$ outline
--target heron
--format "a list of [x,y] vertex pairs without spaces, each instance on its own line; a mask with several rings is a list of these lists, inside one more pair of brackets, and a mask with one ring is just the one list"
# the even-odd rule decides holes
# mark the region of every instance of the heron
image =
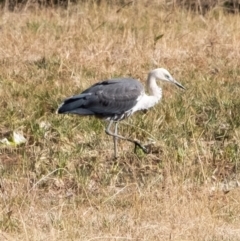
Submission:
[[[81,94],[73,96],[64,100],[57,110],[57,114],[76,114],[82,116],[94,116],[109,121],[109,124],[107,125],[105,130],[106,134],[113,137],[114,145],[114,157],[117,158],[117,139],[125,140],[135,144],[135,150],[138,145],[146,154],[148,152],[147,148],[141,144],[138,140],[134,140],[127,137],[124,137],[118,134],[118,122],[130,116],[137,111],[146,110],[157,104],[162,99],[162,89],[157,85],[156,81],[159,80],[172,83],[181,88],[182,89],[186,89],[180,83],[176,81],[166,69],[162,68],[158,68],[149,72],[146,83],[148,91],[146,95],[143,85],[137,79],[129,78],[115,78],[102,81],[95,84],[83,91]],[[114,132],[110,129],[115,122],[115,127]]]

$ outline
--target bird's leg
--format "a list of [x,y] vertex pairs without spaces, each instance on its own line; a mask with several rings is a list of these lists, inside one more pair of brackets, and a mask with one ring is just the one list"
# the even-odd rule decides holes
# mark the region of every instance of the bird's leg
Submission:
[[111,120],[105,131],[106,133],[107,134],[113,136],[114,146],[114,158],[117,158],[117,128],[118,122],[115,123],[115,134],[112,133],[110,129],[114,121],[112,120]]
[[113,138],[114,140],[114,153],[116,159],[117,157],[117,134],[118,122],[116,122],[115,125],[115,130]]
[[[144,152],[144,153],[148,153],[148,152],[147,148],[140,144],[138,141],[130,139],[131,138],[127,138],[117,134],[112,133],[110,129],[113,123],[113,120],[111,120],[105,131],[106,133],[107,134],[114,137],[115,138],[117,138],[121,139],[126,140],[135,144],[135,149],[136,151],[136,146],[140,147]],[[117,158],[115,149],[114,148],[115,153],[113,154],[115,154],[115,158]],[[114,139],[115,142],[116,139]],[[116,133],[116,128],[115,131]]]

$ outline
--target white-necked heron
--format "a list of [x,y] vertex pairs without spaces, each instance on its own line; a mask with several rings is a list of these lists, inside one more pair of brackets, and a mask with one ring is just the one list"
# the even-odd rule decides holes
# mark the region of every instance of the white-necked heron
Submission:
[[[183,89],[185,89],[181,84],[176,81],[166,69],[162,68],[158,68],[149,72],[147,80],[147,85],[149,96],[145,93],[143,85],[138,80],[130,78],[116,78],[103,81],[95,84],[84,91],[80,95],[75,95],[69,98],[65,99],[56,112],[62,114],[68,114],[66,113],[81,115],[91,115],[111,121],[106,128],[106,134],[113,136],[114,142],[114,156],[117,157],[117,138],[129,141],[140,147],[146,153],[147,149],[137,141],[122,136],[117,133],[118,122],[133,114],[136,111],[149,109],[159,102],[162,97],[162,89],[157,85],[156,80],[160,80],[172,83]],[[115,129],[114,134],[111,130],[111,126],[115,121]]]

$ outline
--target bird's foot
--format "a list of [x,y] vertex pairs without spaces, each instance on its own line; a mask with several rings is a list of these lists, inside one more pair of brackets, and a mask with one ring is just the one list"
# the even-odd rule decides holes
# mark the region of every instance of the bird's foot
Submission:
[[135,145],[134,151],[136,154],[137,147],[138,147],[143,150],[144,153],[147,154],[149,153],[149,150],[147,148],[137,141],[134,141]]

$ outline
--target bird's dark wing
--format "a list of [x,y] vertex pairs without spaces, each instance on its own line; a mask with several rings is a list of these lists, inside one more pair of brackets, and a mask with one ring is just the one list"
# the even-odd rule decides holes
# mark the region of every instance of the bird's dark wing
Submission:
[[119,78],[117,79],[107,80],[96,84],[87,89],[80,94],[69,98],[65,100],[58,110],[58,113],[73,113],[81,115],[96,115],[100,117],[113,117],[122,116],[126,112],[132,109],[136,105],[138,97],[143,93],[144,89],[141,83],[135,79],[125,78]]

